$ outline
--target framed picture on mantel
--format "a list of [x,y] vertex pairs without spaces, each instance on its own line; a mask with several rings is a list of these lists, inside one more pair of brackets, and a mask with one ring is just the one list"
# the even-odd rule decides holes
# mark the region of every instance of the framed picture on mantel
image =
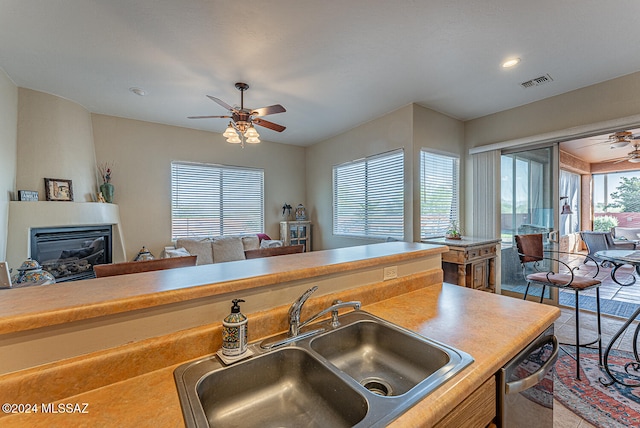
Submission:
[[46,201],[73,201],[72,180],[60,179],[44,178],[45,184]]

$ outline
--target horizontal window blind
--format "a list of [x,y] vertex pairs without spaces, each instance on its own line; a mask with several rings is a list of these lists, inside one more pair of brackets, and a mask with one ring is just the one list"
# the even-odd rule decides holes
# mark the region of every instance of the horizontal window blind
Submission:
[[422,150],[420,156],[420,183],[421,239],[425,239],[444,236],[451,223],[459,221],[459,158],[455,156],[439,154]]
[[182,237],[215,236],[252,233],[260,233],[264,231],[264,170],[258,169],[180,162],[172,162],[171,167],[172,202],[171,206],[172,222],[172,240]]
[[404,153],[402,149],[339,165],[333,167],[333,234],[340,235],[403,239],[404,235]]

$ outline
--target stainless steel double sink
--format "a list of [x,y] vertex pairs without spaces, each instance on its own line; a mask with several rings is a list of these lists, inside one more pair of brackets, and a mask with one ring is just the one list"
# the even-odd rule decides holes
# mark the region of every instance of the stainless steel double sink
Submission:
[[321,330],[315,334],[291,341],[285,341],[283,345],[264,349],[259,342],[249,345],[255,355],[248,359],[226,367],[217,357],[211,356],[179,366],[174,373],[186,426],[191,427],[371,427],[386,425],[474,361],[469,354],[421,336],[363,311],[353,311],[339,317],[340,326],[334,327],[327,321],[310,325],[308,330]]

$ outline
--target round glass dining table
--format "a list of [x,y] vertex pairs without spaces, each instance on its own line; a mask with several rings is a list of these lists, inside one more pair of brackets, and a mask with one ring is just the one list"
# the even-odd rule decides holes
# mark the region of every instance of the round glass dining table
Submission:
[[624,286],[629,286],[635,284],[636,280],[635,275],[630,275],[630,279],[625,282],[621,282],[619,278],[616,275],[619,268],[625,265],[630,265],[634,267],[636,272],[640,276],[640,250],[606,250],[602,251],[595,252],[595,258],[603,260],[602,266],[606,268],[606,262],[614,266],[610,274],[613,281],[619,285]]

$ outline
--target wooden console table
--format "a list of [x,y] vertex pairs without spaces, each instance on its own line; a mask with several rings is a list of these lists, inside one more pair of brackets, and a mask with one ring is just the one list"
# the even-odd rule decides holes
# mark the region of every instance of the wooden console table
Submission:
[[455,240],[443,238],[421,241],[430,244],[445,245],[449,247],[449,251],[442,254],[442,263],[444,274],[444,281],[470,288],[491,292],[495,292],[497,247],[501,239],[484,239],[469,237],[464,237],[460,240]]

